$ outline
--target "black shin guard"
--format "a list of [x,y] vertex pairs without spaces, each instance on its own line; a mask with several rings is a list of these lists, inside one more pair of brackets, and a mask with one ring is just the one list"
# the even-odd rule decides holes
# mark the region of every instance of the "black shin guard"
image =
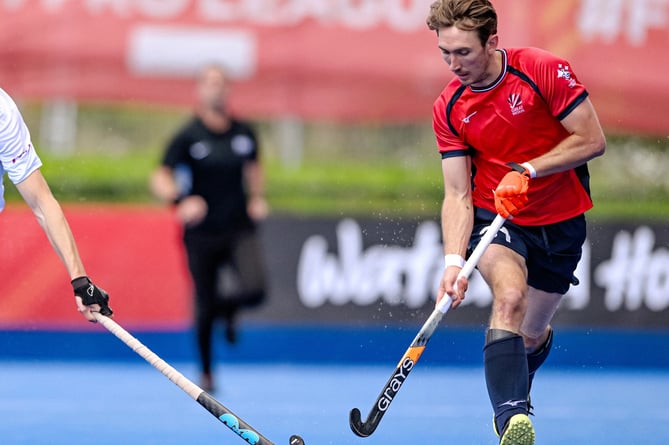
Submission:
[[544,344],[537,349],[537,350],[527,354],[528,372],[529,382],[528,389],[528,393],[531,388],[533,379],[536,372],[546,360],[551,350],[553,341],[553,330],[551,329],[547,338]]
[[497,431],[501,434],[508,419],[516,414],[526,414],[528,409],[528,371],[527,358],[522,337],[509,331],[492,329],[488,332],[484,355],[485,376],[488,392],[494,411]]

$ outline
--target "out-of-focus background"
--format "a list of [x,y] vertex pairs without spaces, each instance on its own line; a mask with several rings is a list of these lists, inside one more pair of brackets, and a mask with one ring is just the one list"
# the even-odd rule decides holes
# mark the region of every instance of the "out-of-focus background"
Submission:
[[[228,67],[235,81],[231,107],[240,117],[251,120],[259,128],[271,215],[261,227],[271,286],[267,304],[242,316],[238,344],[225,347],[221,331],[214,355],[223,391],[216,396],[272,438],[302,432],[309,443],[351,443],[346,417],[353,406],[366,410],[431,310],[443,263],[438,222],[442,191],[440,163],[431,128],[431,104],[451,77],[424,22],[431,0],[78,0],[0,0],[0,85],[18,101],[44,164],[43,172],[67,214],[89,274],[110,293],[117,321],[190,378],[198,376],[191,327],[191,291],[173,211],[157,204],[148,193],[148,179],[168,139],[191,114],[194,73],[205,63],[218,62]],[[580,285],[571,289],[555,320],[555,347],[533,392],[540,443],[667,443],[666,390],[669,365],[669,93],[669,0],[497,0],[502,47],[538,46],[564,56],[588,88],[608,137],[607,155],[590,163],[595,208],[589,213],[589,231],[578,273]],[[100,326],[89,324],[77,313],[65,271],[15,188],[6,181],[9,204],[0,217],[0,406],[3,420],[2,443],[215,443],[228,434],[154,370]],[[433,442],[494,443],[481,368],[482,337],[492,298],[479,276],[473,275],[466,304],[445,316],[412,378],[371,443],[412,443],[427,435]]]
[[[179,228],[170,209],[157,205],[148,192],[148,175],[158,163],[165,143],[191,113],[194,72],[206,62],[221,62],[234,76],[232,107],[239,116],[254,122],[260,133],[271,215],[262,227],[271,285],[268,304],[243,316],[240,343],[233,351],[218,351],[221,362],[393,363],[430,313],[442,264],[438,220],[442,189],[440,163],[431,128],[431,104],[451,77],[424,22],[431,0],[289,1],[218,0],[96,1],[0,0],[0,85],[18,101],[44,164],[43,172],[66,211],[90,275],[110,293],[118,322],[140,335],[169,360],[193,360],[194,346],[190,334],[190,287],[179,240]],[[570,291],[556,319],[559,347],[552,364],[585,367],[669,367],[669,81],[668,72],[669,0],[497,0],[502,47],[538,46],[564,56],[590,92],[609,140],[607,155],[590,163],[595,207],[590,213],[589,235],[578,274],[581,284]],[[0,359],[128,359],[128,354],[98,326],[87,325],[76,311],[64,270],[24,203],[8,183],[9,205],[0,218]],[[466,306],[448,315],[433,340],[443,352],[429,357],[433,364],[479,364],[482,333],[491,299],[479,277],[474,276]]]

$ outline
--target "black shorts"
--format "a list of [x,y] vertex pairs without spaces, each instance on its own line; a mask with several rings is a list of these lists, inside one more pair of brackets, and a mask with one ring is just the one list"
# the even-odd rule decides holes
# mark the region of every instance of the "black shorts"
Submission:
[[190,271],[196,291],[196,300],[199,306],[208,307],[215,304],[226,306],[254,306],[260,304],[265,297],[266,277],[259,236],[254,230],[244,230],[240,231],[221,231],[221,233],[203,233],[192,231],[186,231],[183,237]]
[[[573,274],[581,258],[583,244],[586,238],[586,222],[584,214],[558,223],[541,226],[519,226],[507,221],[492,242],[510,248],[525,258],[528,271],[528,285],[532,287],[546,292],[564,294],[569,290],[570,285],[575,285],[579,282]],[[486,229],[491,223],[496,215],[484,209],[476,209],[473,231],[469,246],[470,252],[477,245]]]

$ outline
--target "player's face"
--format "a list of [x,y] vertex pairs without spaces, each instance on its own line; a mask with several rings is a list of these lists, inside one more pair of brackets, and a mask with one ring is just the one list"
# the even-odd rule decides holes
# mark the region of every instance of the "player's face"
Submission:
[[198,92],[200,101],[202,105],[208,108],[222,112],[224,112],[228,93],[228,84],[225,73],[221,70],[216,68],[207,68],[202,74],[198,82]]
[[493,63],[498,40],[496,36],[490,36],[486,45],[482,45],[477,33],[473,31],[465,31],[454,26],[446,28],[440,28],[438,36],[438,45],[444,59],[451,70],[463,85],[480,86],[486,86],[496,79],[499,74]]

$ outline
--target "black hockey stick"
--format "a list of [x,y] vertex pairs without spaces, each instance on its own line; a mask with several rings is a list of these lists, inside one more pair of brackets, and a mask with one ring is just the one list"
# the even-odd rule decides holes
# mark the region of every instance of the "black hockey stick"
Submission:
[[[359,408],[353,408],[350,413],[349,422],[352,432],[361,437],[368,437],[375,431],[387,410],[411,371],[418,361],[431,337],[442,318],[450,308],[452,299],[446,294],[437,305],[412,342],[376,400],[366,420],[363,422]],[[469,277],[485,250],[493,240],[506,220],[498,214],[461,270],[458,277]]]
[[[117,337],[196,401],[219,420],[250,445],[274,445],[273,443],[226,407],[167,363],[124,329],[113,320],[97,312],[93,314],[98,322]],[[289,442],[290,445],[304,445],[304,441],[299,435],[292,435]]]

